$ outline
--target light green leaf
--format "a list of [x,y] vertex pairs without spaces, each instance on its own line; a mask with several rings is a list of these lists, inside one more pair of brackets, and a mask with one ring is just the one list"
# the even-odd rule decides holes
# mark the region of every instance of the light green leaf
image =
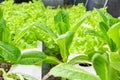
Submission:
[[102,17],[103,21],[107,23],[108,19],[105,15],[103,11],[98,9],[94,9],[99,13],[99,15]]
[[1,53],[0,54],[4,59],[6,61],[10,61],[11,63],[15,63],[20,59],[21,55],[21,54],[20,50],[16,47],[8,43],[2,42],[0,40],[0,48],[4,51]]
[[109,72],[110,70],[109,76],[109,80],[119,80],[120,78],[119,79],[119,74],[117,70],[116,70],[112,67],[110,65]]
[[74,32],[76,32],[79,27],[80,27],[83,22],[87,17],[88,15],[86,13],[85,15],[81,17],[79,21],[77,21],[77,22],[73,27],[72,26],[70,30]]
[[6,22],[3,18],[3,13],[0,8],[0,41],[9,42],[11,40],[10,37],[10,31],[8,27],[6,26]]
[[64,34],[59,36],[56,40],[56,42],[60,49],[60,53],[62,57],[64,62],[67,62],[68,57],[69,53],[69,49],[73,39],[74,33],[70,31],[69,31]]
[[110,40],[107,34],[108,29],[109,29],[107,25],[103,22],[101,21],[99,24],[99,28],[102,33],[100,34],[102,35],[104,40],[109,44],[110,42]]
[[89,61],[89,60],[88,56],[84,55],[80,55],[78,56],[77,56],[71,59],[68,63],[73,64],[74,64],[79,61]]
[[48,34],[53,38],[56,38],[56,34],[54,33],[50,27],[44,24],[35,24],[35,26],[41,29]]
[[33,50],[34,51],[29,50],[31,51],[24,52],[21,57],[20,61],[18,63],[27,65],[34,64],[40,64],[45,58],[46,60],[46,55],[42,52],[41,51],[37,51]]
[[68,11],[62,10],[60,10],[54,17],[54,22],[56,26],[56,29],[59,35],[63,34],[68,31],[70,27],[69,20],[69,16],[67,12]]
[[118,48],[120,47],[120,22],[119,22],[115,24],[109,29],[107,34],[108,34],[110,38],[114,41]]
[[45,62],[51,64],[58,64],[62,63],[60,60],[53,56],[47,56],[45,60],[42,62]]
[[88,72],[87,72],[84,70],[80,68],[78,68],[73,65],[69,64],[63,64],[65,63],[61,64],[60,64],[56,66],[50,70],[50,73],[56,77],[61,77],[66,78],[72,80],[100,80],[100,78],[99,77],[92,74]]
[[16,44],[26,33],[33,24],[29,25],[24,27],[26,28],[22,28],[21,31],[16,34],[14,38],[14,44]]
[[110,62],[112,67],[116,70],[120,71],[120,54],[116,53],[117,52],[113,52],[111,53],[110,54]]
[[101,38],[104,38],[101,34],[93,30],[87,30],[86,33],[87,34],[93,35]]
[[95,53],[95,54],[92,59],[93,65],[97,74],[97,76],[98,74],[101,79],[102,80],[109,80],[109,65],[107,61],[105,60],[104,56],[100,55],[102,54]]
[[0,20],[0,41],[6,42],[10,42],[11,38],[10,40],[11,37],[10,36],[10,31],[8,27],[6,27],[6,23],[4,19]]
[[5,42],[10,42],[11,40],[10,29],[7,27],[6,26],[3,30],[2,41]]

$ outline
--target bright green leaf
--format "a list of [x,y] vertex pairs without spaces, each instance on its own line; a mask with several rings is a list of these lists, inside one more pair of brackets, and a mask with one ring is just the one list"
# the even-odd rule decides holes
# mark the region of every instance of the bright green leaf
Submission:
[[53,38],[57,37],[56,36],[56,35],[49,26],[48,26],[44,24],[36,24],[34,25],[38,27],[48,34]]
[[120,71],[120,54],[116,53],[117,52],[113,52],[111,53],[110,54],[110,62],[112,67],[116,70]]
[[32,24],[30,25],[29,25],[22,29],[20,30],[22,31],[18,32],[14,38],[14,44],[15,44],[24,36],[25,36],[26,33],[33,24]]
[[120,48],[120,22],[119,22],[115,24],[108,30],[108,34],[110,38],[114,41],[118,48],[119,46]]
[[77,21],[75,25],[73,27],[72,26],[70,30],[74,32],[76,32],[79,27],[80,27],[83,22],[87,17],[88,15],[86,13],[85,15],[81,17],[79,21]]
[[99,77],[92,74],[88,72],[87,72],[84,70],[80,68],[75,67],[74,65],[68,64],[60,64],[56,66],[50,70],[50,73],[56,77],[61,77],[66,78],[72,80],[100,80]]
[[87,34],[93,35],[98,37],[103,38],[103,36],[99,33],[93,30],[87,30],[86,33]]
[[99,14],[102,18],[104,22],[108,23],[106,22],[108,22],[108,18],[107,18],[102,10],[96,9],[95,9]]
[[8,43],[2,42],[0,40],[0,48],[3,50],[1,54],[0,52],[0,54],[4,59],[6,61],[10,61],[11,63],[15,63],[20,59],[21,55],[21,54],[20,50],[16,47]]
[[88,56],[84,55],[80,55],[78,56],[77,56],[71,59],[68,63],[73,64],[74,64],[79,61],[89,61],[89,60]]
[[69,21],[69,16],[67,12],[68,11],[62,10],[60,10],[54,17],[54,22],[56,26],[55,26],[57,31],[59,35],[66,33],[69,29],[70,28]]
[[101,54],[97,54],[97,52],[93,57],[92,59],[93,65],[98,76],[99,75],[101,79],[102,80],[109,80],[109,65],[107,61],[105,59]]
[[70,31],[69,31],[64,34],[59,36],[56,40],[56,42],[60,49],[60,53],[62,57],[64,62],[66,62],[68,58],[69,53],[69,49],[73,39],[74,33]]
[[110,66],[109,71],[110,71],[109,76],[109,80],[119,80],[119,72]]
[[62,63],[60,60],[53,56],[47,56],[45,60],[42,62],[45,62],[51,64],[58,64]]
[[33,64],[37,64],[41,63],[45,58],[46,60],[46,55],[42,52],[41,51],[37,51],[33,50],[34,51],[29,50],[31,51],[24,52],[21,57],[20,61],[17,63],[28,65]]

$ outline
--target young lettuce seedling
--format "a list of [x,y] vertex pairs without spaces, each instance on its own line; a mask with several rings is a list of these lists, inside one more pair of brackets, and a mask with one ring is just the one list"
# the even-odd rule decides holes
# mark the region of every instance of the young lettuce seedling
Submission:
[[[40,63],[46,59],[46,56],[43,52],[34,50],[33,51],[29,51],[22,54],[20,50],[18,50],[20,49],[15,46],[5,42],[1,42],[0,40],[0,48],[2,53],[0,53],[0,57],[4,60],[1,60],[7,63],[9,62],[11,65],[18,64],[31,65],[35,64],[33,65],[37,65],[42,64]],[[2,67],[5,71],[6,69],[7,68],[5,64],[4,63],[4,67],[2,62],[1,69]],[[3,75],[3,79],[5,76],[6,75]]]
[[85,15],[81,18],[80,19],[78,22],[76,22],[74,26],[70,26],[69,22],[69,18],[68,14],[65,10],[62,10],[58,11],[58,13],[54,16],[55,30],[53,30],[48,26],[45,24],[34,24],[45,32],[50,35],[51,39],[55,40],[54,41],[54,44],[55,42],[58,46],[60,50],[60,54],[62,58],[63,63],[64,62],[67,62],[69,54],[70,54],[69,51],[70,46],[74,37],[74,35],[77,30],[85,19],[86,19],[87,15]]
[[[50,35],[51,39],[55,40],[54,41],[58,46],[60,50],[60,54],[62,58],[63,63],[60,63],[56,66],[52,68],[48,74],[44,76],[42,80],[46,80],[49,76],[54,75],[56,77],[62,77],[62,79],[60,80],[66,80],[66,78],[72,80],[91,80],[89,79],[94,80],[99,80],[101,79],[97,76],[90,74],[84,70],[82,69],[77,68],[73,65],[76,60],[89,60],[87,56],[80,56],[73,59],[68,62],[67,63],[68,59],[69,54],[70,56],[69,49],[73,40],[75,34],[77,30],[85,19],[86,19],[87,15],[85,15],[81,18],[80,19],[80,20],[76,22],[74,26],[70,26],[69,22],[69,18],[68,14],[65,10],[61,10],[54,16],[55,30],[53,30],[48,26],[44,24],[34,24],[48,34]],[[86,77],[87,75],[87,79]]]
[[107,45],[109,46],[107,47],[111,50],[109,52],[108,50],[102,53],[101,54],[100,50],[96,52],[91,53],[88,55],[90,58],[93,64],[93,66],[97,74],[100,78],[102,80],[119,80],[119,75],[120,71],[118,67],[119,65],[120,67],[119,63],[116,62],[119,62],[120,59],[119,54],[119,38],[120,24],[119,19],[114,18],[109,15],[108,13],[104,13],[104,12],[100,10],[95,10],[99,13],[103,20],[102,19],[99,23],[99,30],[101,31],[96,32],[93,30],[88,31],[87,33],[95,35],[97,37],[98,37],[102,38],[104,43]]

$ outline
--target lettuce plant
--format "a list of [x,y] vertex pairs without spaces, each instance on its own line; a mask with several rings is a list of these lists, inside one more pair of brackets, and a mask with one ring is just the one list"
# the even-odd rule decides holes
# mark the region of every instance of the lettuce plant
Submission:
[[24,30],[20,32],[20,36],[18,33],[17,37],[16,35],[14,41],[12,40],[9,28],[10,27],[6,26],[5,19],[4,21],[2,10],[0,10],[0,69],[1,67],[0,71],[2,78],[6,80],[15,80],[18,76],[19,78],[19,80],[24,80],[23,76],[24,77],[25,77],[26,80],[28,78],[28,80],[37,80],[33,78],[29,76],[30,77],[26,77],[28,76],[26,75],[15,73],[11,74],[13,73],[5,73],[8,72],[11,66],[11,65],[18,64],[22,64],[29,65],[33,64],[38,65],[36,64],[41,64],[41,63],[46,57],[46,56],[43,52],[37,51],[35,50],[21,53],[21,51],[17,46],[16,48],[15,44],[18,40],[22,38],[22,37],[25,33],[26,29],[24,29]]
[[[51,10],[51,8],[46,8],[46,11],[42,4],[36,2],[32,4],[33,3],[26,4],[24,3],[20,5],[12,5],[12,2],[7,1],[9,2],[2,3],[1,7],[4,11],[5,18],[7,22],[7,27],[5,21],[3,18],[2,11],[0,11],[0,60],[2,61],[9,62],[12,64],[39,64],[42,62],[46,62],[51,64],[55,64],[58,65],[51,69],[48,75],[53,75],[56,77],[62,77],[62,80],[67,80],[65,79],[74,80],[119,80],[119,59],[120,61],[119,54],[119,19],[114,18],[111,16],[107,14],[102,11],[96,10],[99,14],[101,16],[102,20],[98,18],[95,20],[90,18],[98,14],[94,13],[93,16],[89,16],[89,17],[88,21],[85,20],[87,15],[83,16],[86,12],[84,11],[86,10],[81,7],[77,7],[77,9],[74,5],[72,8],[66,10],[70,13],[68,13],[64,10]],[[90,30],[86,32],[100,38],[103,40],[102,45],[102,49],[99,48],[98,51],[92,51],[90,54],[86,55],[81,55],[76,57],[69,61],[68,62],[68,57],[70,54],[70,48],[76,33],[81,36],[82,34],[81,32],[86,30],[79,28],[84,20],[86,21],[85,24],[89,23],[90,24],[91,22],[91,25],[95,26],[99,24],[99,31]],[[53,56],[46,55],[42,52],[36,51],[27,52],[26,54],[21,54],[21,52],[19,48],[14,45],[20,46],[25,44],[24,41],[28,43],[31,43],[31,39],[36,40],[38,39],[43,41],[47,41],[47,43],[51,45],[51,42],[55,44],[58,48],[59,53],[62,58],[63,59],[59,59],[53,54],[52,53]],[[74,65],[77,60],[82,60],[91,61],[95,70],[97,75],[95,75],[91,74],[84,70],[80,68],[75,67]],[[84,43],[81,43],[83,48],[94,48],[96,46],[90,46],[91,42],[92,36],[88,39],[85,37],[83,38],[85,39]],[[102,50],[104,45],[108,45],[108,46],[110,50]],[[79,45],[75,45],[80,42],[78,41],[72,48],[75,47],[79,47]],[[58,11],[53,20],[53,16],[56,11]],[[73,17],[74,14],[69,12],[76,12],[78,13],[74,16]],[[85,43],[89,40],[90,42],[86,45],[86,44]],[[98,24],[96,20],[101,20]],[[9,31],[13,29],[14,29],[13,32]],[[48,13],[48,16],[44,15]],[[83,45],[85,45],[87,47],[83,47]],[[11,15],[15,15],[16,16],[11,16]],[[76,32],[79,30],[79,33]],[[79,13],[79,9],[81,10]],[[71,24],[75,23],[75,25]],[[48,38],[49,36],[49,40],[47,40]],[[84,17],[80,18],[82,16]],[[70,19],[69,17],[70,14]],[[49,19],[48,21],[46,20]],[[47,78],[43,79],[44,80]]]
[[[46,21],[45,10],[44,6],[41,1],[36,2],[35,0],[32,4],[31,2],[29,3],[13,4],[14,0],[5,0],[0,6],[3,11],[4,19],[5,19],[7,28],[9,28],[9,32],[10,36],[9,36],[11,40],[10,42],[15,45],[21,49],[31,48],[36,47],[38,38],[39,37],[35,35],[38,34],[35,32],[39,31],[33,26],[33,22],[44,22]],[[8,41],[9,39],[8,37],[8,39],[6,38]],[[7,36],[7,31],[6,34]]]
[[50,35],[51,39],[55,40],[54,41],[58,46],[60,50],[60,54],[62,58],[63,63],[64,62],[67,62],[68,57],[70,53],[69,54],[69,49],[73,39],[74,35],[76,31],[82,23],[86,17],[86,15],[81,18],[73,27],[70,27],[69,21],[69,17],[67,12],[65,10],[61,10],[55,15],[54,19],[55,25],[55,30],[53,30],[48,26],[44,24],[35,24],[35,25]]
[[[88,54],[88,56],[79,56],[74,58],[70,61],[69,62],[60,64],[56,66],[50,70],[49,74],[51,74],[57,77],[63,77],[62,80],[66,80],[66,78],[70,80],[119,80],[119,63],[118,63],[120,59],[119,56],[119,31],[120,25],[119,20],[111,17],[111,18],[112,19],[108,20],[110,18],[108,18],[103,14],[104,13],[98,10],[98,12],[101,16],[103,19],[104,20],[99,23],[99,30],[101,31],[100,33],[93,31],[89,31],[89,33],[91,33],[98,37],[101,37],[106,44],[107,44],[109,49],[110,49],[110,51],[108,50],[104,51],[106,52],[99,51],[101,50],[97,51],[96,51],[92,53]],[[76,68],[76,67],[72,65],[76,60],[84,60],[91,61],[96,72],[96,75],[89,74],[89,73],[79,68]],[[108,22],[108,23],[105,21],[109,21],[112,20],[113,22],[112,24]],[[44,77],[43,80],[45,80]]]
[[25,79],[30,80],[37,80],[29,76],[26,76],[24,74],[14,73],[5,73],[8,72],[8,68],[9,70],[11,66],[8,66],[8,62],[10,65],[18,64],[31,65],[40,65],[42,61],[43,62],[46,58],[46,56],[43,52],[34,50],[26,52],[21,53],[20,49],[17,47],[6,42],[4,42],[0,41],[0,50],[1,48],[0,52],[1,50],[0,55],[0,60],[1,68],[5,70],[1,70],[3,71],[1,72],[0,73],[3,73],[2,76],[3,79],[8,80],[14,80],[18,77],[20,80],[24,80],[24,77],[26,78]]
[[107,34],[108,34],[111,39],[115,42],[117,50],[115,52],[111,52],[110,55],[111,66],[115,69],[115,70],[120,71],[120,69],[118,68],[120,65],[118,62],[120,61],[120,54],[119,56],[120,52],[120,45],[119,40],[120,36],[119,31],[120,33],[120,22],[119,22],[115,24],[109,29],[109,30]]
[[119,19],[115,18],[114,18],[107,13],[102,12],[104,11],[97,10],[97,11],[101,16],[103,20],[99,22],[99,30],[101,30],[97,32],[96,30],[96,32],[93,30],[87,31],[91,34],[96,35],[94,36],[102,38],[104,43],[107,43],[104,45],[108,45],[108,47],[109,49],[104,52],[95,52],[91,53],[88,55],[92,62],[95,70],[97,74],[100,78],[102,80],[119,80],[119,73],[120,73],[118,69],[119,63],[116,63],[119,61],[119,57],[118,53],[119,51],[118,47],[119,43],[118,45],[119,40],[118,42],[119,36],[118,38],[119,34]]
[[[10,34],[10,30],[8,26],[6,26],[6,23],[3,17],[3,13],[1,9],[0,12],[0,53],[1,61],[3,59],[5,61],[9,61],[7,62],[13,63],[13,64],[18,62],[22,56],[20,55],[22,55],[20,49],[14,45],[25,35],[25,33],[28,28],[29,27],[27,27],[21,31],[18,35],[15,36],[14,40],[12,39],[12,35]],[[32,57],[37,54],[35,53],[37,52],[32,52],[34,53],[33,56],[30,57]],[[29,56],[27,54],[23,54],[23,55],[25,59],[25,56],[24,55]],[[31,52],[30,54],[32,55]]]
[[[112,79],[117,80],[119,80],[119,76],[120,72],[119,67],[120,66],[118,62],[119,62],[120,58],[119,55],[120,57],[119,52],[119,33],[120,27],[119,29],[120,25],[120,22],[117,22],[115,23],[110,27],[106,33],[106,34],[109,38],[109,40],[114,40],[111,42],[115,42],[114,43],[110,45],[111,44],[108,44],[111,51],[106,52],[101,54],[99,53],[94,53],[94,56],[92,58],[93,65],[96,71],[97,75],[100,75],[98,76],[102,79],[100,80],[114,80]],[[117,46],[116,47],[112,47],[111,49],[111,47],[113,44]]]
[[[82,69],[77,68],[72,64],[76,61],[81,59],[82,60],[88,60],[89,62],[89,58],[88,57],[84,55],[82,56],[76,57],[68,62],[67,63],[68,59],[69,54],[70,56],[69,49],[69,48],[71,44],[74,37],[75,33],[84,20],[86,19],[87,15],[86,15],[81,18],[80,19],[75,25],[70,27],[69,22],[69,18],[68,14],[65,10],[61,10],[55,15],[54,19],[55,25],[55,30],[53,30],[48,26],[44,24],[34,24],[38,27],[50,35],[50,36],[58,46],[60,50],[60,54],[62,58],[63,63],[59,63],[59,65],[58,65],[52,69],[50,71],[42,80],[46,80],[46,78],[52,74],[53,75],[57,77],[62,77],[62,80],[66,80],[66,78],[70,79],[71,80],[78,79],[78,80],[80,79],[88,80],[90,79],[95,80],[99,80],[101,79],[97,76],[91,74]],[[89,76],[86,78],[84,77]],[[52,61],[51,64],[53,64]]]

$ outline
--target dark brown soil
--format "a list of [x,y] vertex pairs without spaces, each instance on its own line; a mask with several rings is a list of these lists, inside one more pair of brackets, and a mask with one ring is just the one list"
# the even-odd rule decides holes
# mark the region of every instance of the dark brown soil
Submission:
[[10,70],[11,66],[12,65],[8,62],[1,62],[0,64],[0,68],[2,68],[7,72]]

